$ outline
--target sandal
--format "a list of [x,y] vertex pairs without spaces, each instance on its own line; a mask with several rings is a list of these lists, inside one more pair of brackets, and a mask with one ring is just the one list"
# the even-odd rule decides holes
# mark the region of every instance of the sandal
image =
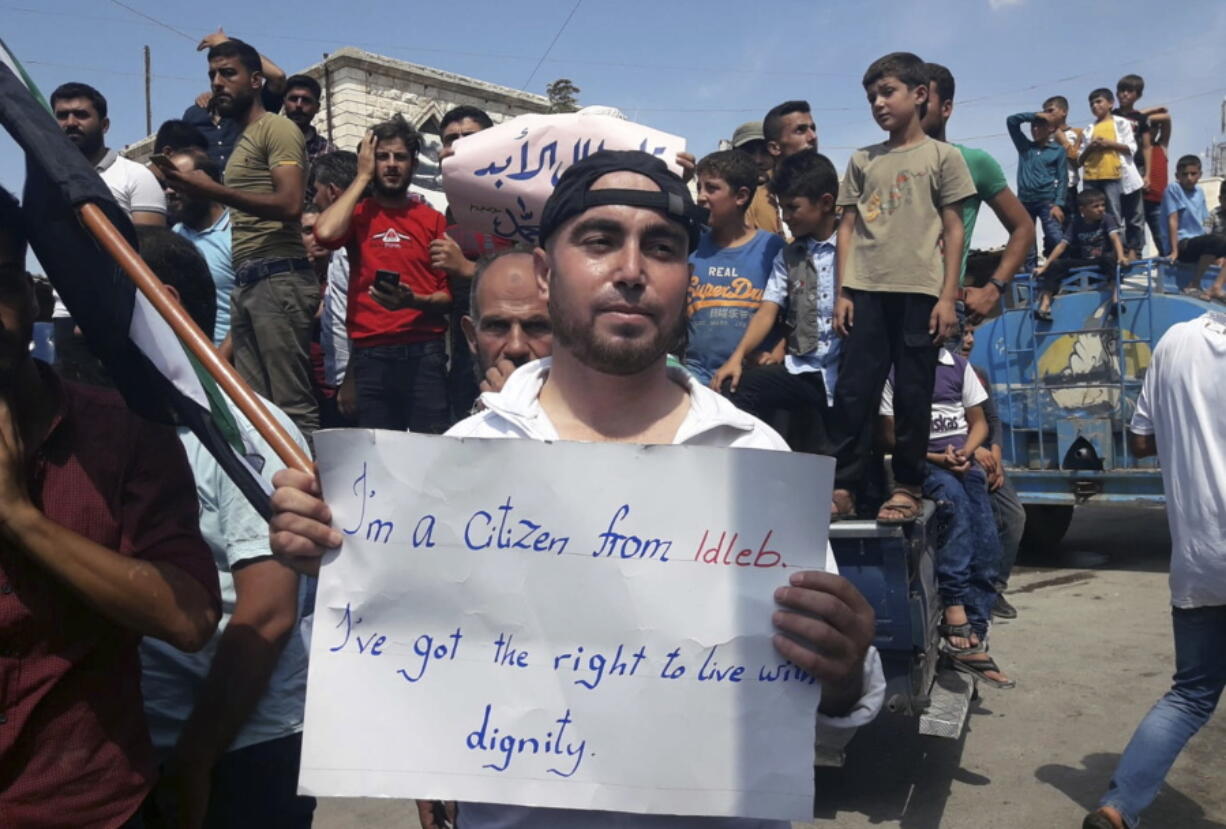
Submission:
[[855,519],[857,515],[855,502],[850,492],[842,489],[835,489],[832,494],[832,505],[830,519],[832,523],[845,520]]
[[[921,506],[921,495],[900,487],[893,490],[889,499],[881,506],[876,519],[877,523],[886,526],[894,526],[911,524],[919,517]],[[882,517],[885,510],[890,510],[897,514],[897,517]],[[903,500],[897,497],[903,495]]]
[[1033,316],[1035,320],[1042,321],[1051,322],[1053,318],[1050,310],[1043,310],[1036,308],[1033,312]]
[[968,660],[955,658],[949,659],[954,669],[972,676],[997,688],[1004,689],[1013,689],[1017,683],[1013,680],[1000,681],[986,675],[990,672],[1002,673],[1000,668],[991,657],[979,660]]
[[976,636],[969,622],[957,625],[942,623],[938,625],[938,633],[942,637],[938,647],[941,652],[952,656],[957,655],[982,653],[986,651],[985,643],[981,641],[967,648],[960,648],[952,644],[949,640],[953,637],[971,640]]

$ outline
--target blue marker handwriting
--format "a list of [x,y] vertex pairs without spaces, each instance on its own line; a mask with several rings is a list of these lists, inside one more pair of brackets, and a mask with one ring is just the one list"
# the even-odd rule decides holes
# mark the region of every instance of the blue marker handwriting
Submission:
[[599,651],[586,652],[583,646],[577,646],[574,652],[565,652],[554,657],[553,666],[555,671],[583,674],[580,678],[573,680],[574,684],[594,691],[606,677],[613,676],[634,676],[640,665],[646,658],[645,646],[641,646],[632,654],[625,645],[619,644],[609,657]]
[[485,704],[481,726],[467,735],[465,744],[470,751],[481,753],[481,760],[488,757],[490,761],[482,764],[482,768],[502,772],[507,770],[515,758],[523,755],[542,756],[547,764],[546,773],[569,779],[578,771],[586,752],[586,738],[576,743],[568,741],[564,743],[567,727],[573,723],[569,708],[553,723],[557,725],[556,733],[551,729],[543,736],[517,736],[504,732],[492,724],[492,704]]
[[551,535],[539,522],[526,517],[517,516],[517,520],[512,520],[511,515],[515,508],[509,495],[505,502],[496,508],[493,513],[480,509],[470,517],[464,528],[463,539],[468,549],[476,551],[488,548],[530,550],[538,552],[549,551],[559,555],[565,552],[570,538]]

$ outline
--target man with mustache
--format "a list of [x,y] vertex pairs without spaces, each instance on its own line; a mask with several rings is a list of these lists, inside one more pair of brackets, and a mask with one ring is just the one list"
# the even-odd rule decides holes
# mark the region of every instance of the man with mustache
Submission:
[[552,352],[552,330],[546,296],[537,284],[531,250],[514,248],[493,255],[479,262],[471,285],[470,312],[461,319],[462,329],[474,361],[474,373],[480,392],[498,392],[516,369],[528,362],[550,356]]
[[[449,436],[728,447],[787,451],[779,434],[665,361],[683,331],[690,253],[698,243],[702,218],[683,183],[661,160],[642,152],[599,151],[566,170],[541,214],[540,245],[533,253],[535,278],[547,301],[554,334],[553,357],[528,363],[514,373],[499,393],[483,395],[486,410],[454,426]],[[884,678],[872,644],[874,610],[851,583],[832,572],[795,572],[773,597],[784,611],[773,615],[778,653],[816,676],[823,683],[819,710],[794,727],[830,739],[873,720],[884,695]],[[462,803],[458,823],[465,829],[559,829],[579,826],[589,829],[668,827],[672,829],[788,829],[788,822],[725,818],[684,817],[533,808],[485,803]],[[307,572],[318,572],[319,557],[342,542],[314,476],[284,469],[274,477],[271,549],[284,561]]]
[[[447,313],[453,301],[446,273],[431,265],[431,243],[445,236],[446,217],[408,193],[422,137],[400,115],[376,126],[361,140],[356,176],[343,193],[321,214],[315,225],[315,238],[325,249],[347,248],[350,266],[347,311],[347,327],[351,346],[349,368],[355,388],[358,426],[441,434],[450,424],[446,379],[446,349]],[[374,194],[364,198],[368,186]]]
[[251,45],[231,38],[212,46],[207,54],[214,106],[220,114],[243,124],[243,130],[226,165],[222,185],[199,169],[184,171],[170,164],[159,167],[169,186],[188,197],[206,198],[231,208],[231,234],[235,287],[231,297],[231,335],[236,369],[257,393],[275,402],[308,437],[319,425],[318,405],[313,390],[310,366],[311,327],[320,301],[320,285],[307,258],[299,229],[305,189],[305,140],[302,132],[290,119],[266,111],[260,95],[263,84],[260,55]]

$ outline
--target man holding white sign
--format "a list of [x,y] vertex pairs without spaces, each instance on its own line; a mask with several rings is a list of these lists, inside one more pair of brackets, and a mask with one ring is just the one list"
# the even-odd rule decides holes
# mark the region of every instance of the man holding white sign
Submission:
[[[516,371],[500,394],[485,394],[486,411],[460,423],[447,434],[460,437],[514,437],[545,441],[658,444],[786,450],[786,443],[768,427],[666,365],[666,354],[680,336],[689,272],[687,256],[698,239],[701,218],[682,182],[659,160],[640,152],[599,152],[568,169],[542,212],[540,237],[545,247],[535,252],[537,278],[548,293],[555,340],[552,360],[533,362]],[[878,658],[870,647],[875,623],[871,607],[850,583],[831,572],[797,571],[774,593],[777,654],[821,682],[820,723],[850,730],[869,722],[880,708],[885,686]],[[332,516],[313,477],[287,470],[277,475],[272,526],[272,550],[306,571],[317,570],[319,556],[341,544],[342,534],[329,526]],[[738,829],[787,827],[782,821],[628,815],[619,812],[550,810],[482,803],[463,803],[459,815],[461,827],[668,826]],[[794,724],[799,733],[811,736],[815,721],[807,716]],[[767,759],[744,756],[746,764]],[[640,803],[625,808],[646,811]]]

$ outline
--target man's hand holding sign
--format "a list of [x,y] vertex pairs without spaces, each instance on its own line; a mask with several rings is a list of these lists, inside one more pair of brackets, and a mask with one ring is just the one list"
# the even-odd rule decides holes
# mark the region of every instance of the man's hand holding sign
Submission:
[[[810,814],[815,702],[829,725],[853,728],[872,719],[881,703],[883,682],[872,642],[873,611],[850,583],[828,571],[824,524],[809,507],[831,486],[829,460],[737,449],[785,449],[778,434],[665,365],[665,356],[680,332],[691,250],[700,218],[679,179],[646,153],[598,153],[564,174],[540,217],[537,277],[549,297],[555,356],[520,368],[485,411],[451,430],[459,438],[534,438],[533,444],[359,432],[320,435],[321,470],[335,513],[323,502],[318,481],[296,472],[279,474],[272,531],[273,551],[307,570],[344,540],[345,550],[321,574],[302,783],[317,792],[459,799],[465,825],[484,826],[516,816],[527,825],[611,825],[608,813],[567,809],[789,819]],[[548,441],[639,444],[614,448]],[[512,803],[556,808],[544,812],[500,805]],[[743,826],[730,818],[703,825]]]

